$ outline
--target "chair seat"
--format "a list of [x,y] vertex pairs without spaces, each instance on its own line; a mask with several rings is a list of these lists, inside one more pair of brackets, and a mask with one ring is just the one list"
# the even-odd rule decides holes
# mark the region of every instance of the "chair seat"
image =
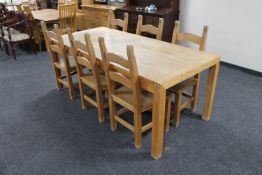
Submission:
[[193,86],[197,83],[197,80],[194,78],[190,78],[170,88],[169,91],[174,92],[172,93],[177,93],[182,92],[189,88]]
[[[134,111],[134,106],[133,108],[134,101],[132,100],[134,100],[132,92],[133,91],[125,87],[121,87],[115,90],[115,94],[113,95],[112,96],[114,100],[115,101],[124,107],[130,110],[130,111]],[[153,102],[153,98],[151,94],[144,91],[142,91],[140,96],[141,100],[140,99],[141,105],[141,111],[143,112],[149,110],[151,107],[152,109]]]
[[[97,85],[94,75],[90,73],[90,74],[85,75],[80,77],[80,79],[83,83],[87,85],[93,89],[97,89]],[[103,90],[107,89],[106,80],[105,76],[102,74],[100,74],[100,80],[102,88],[102,90]]]
[[[10,33],[11,35],[11,41],[14,42],[26,40],[30,39],[30,36],[28,34],[24,33]],[[9,36],[7,35],[5,35],[4,38],[6,41],[10,41]]]

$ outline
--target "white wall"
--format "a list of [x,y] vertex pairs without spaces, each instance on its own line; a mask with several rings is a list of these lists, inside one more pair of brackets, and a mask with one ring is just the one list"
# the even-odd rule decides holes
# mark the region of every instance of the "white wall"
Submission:
[[251,1],[243,0],[180,0],[180,11],[181,30],[183,31],[201,34],[203,25],[209,25],[209,33],[206,51],[209,52],[221,54],[221,60],[226,62],[262,72],[262,0],[249,0]]

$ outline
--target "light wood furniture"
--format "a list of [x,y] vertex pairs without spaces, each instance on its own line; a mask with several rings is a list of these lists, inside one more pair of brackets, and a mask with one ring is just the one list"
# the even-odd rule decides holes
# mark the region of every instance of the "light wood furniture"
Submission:
[[108,16],[110,11],[115,11],[116,7],[108,5],[103,5],[90,3],[89,5],[88,3],[83,5],[82,4],[83,11],[85,15],[85,24],[87,29],[99,27],[103,26],[106,27],[108,26]]
[[144,24],[143,26],[143,17],[144,16],[140,15],[139,14],[138,19],[136,34],[139,35],[140,35],[145,32],[146,33],[152,34],[156,36],[156,39],[161,40],[162,38],[163,29],[164,23],[164,19],[160,18],[159,20],[159,24],[158,27],[156,27],[150,24]]
[[[68,35],[70,40],[72,52],[75,59],[78,76],[78,81],[79,85],[80,93],[82,108],[85,109],[87,108],[87,102],[91,104],[97,108],[98,110],[99,117],[98,118],[100,123],[103,123],[105,121],[104,110],[105,104],[104,106],[103,97],[103,92],[107,91],[105,76],[102,72],[102,70],[99,65],[97,61],[94,49],[89,34],[85,34],[85,44],[84,44],[77,40],[75,40],[71,32],[68,31]],[[93,91],[85,92],[85,86],[89,87],[90,88],[94,91],[95,91],[96,96],[96,100],[93,100],[89,94]],[[84,72],[84,68],[86,72],[88,69],[88,73]]]
[[128,28],[128,13],[125,13],[124,16],[124,20],[118,19],[115,18],[115,15],[113,11],[110,11],[108,17],[108,27],[110,28],[117,29],[118,27],[122,28],[122,31],[127,32]]
[[[40,21],[45,21],[47,23],[54,23],[59,21],[59,11],[54,9],[41,9],[43,10],[33,11],[32,10],[32,14],[35,20]],[[85,23],[83,22],[85,18],[84,17],[84,13],[80,12],[77,12],[76,15],[76,28],[79,30],[84,30],[85,28],[83,24]]]
[[36,22],[32,14],[31,8],[27,5],[25,5],[23,6],[24,12],[27,14],[28,18],[29,23],[30,21],[31,26],[34,36],[35,42],[39,47],[39,51],[42,51],[42,42],[41,42],[44,38],[41,32],[41,29],[39,23]]
[[[110,120],[111,128],[114,132],[117,128],[117,123],[120,123],[134,133],[135,139],[135,147],[139,149],[142,145],[142,133],[152,128],[152,121],[143,126],[142,123],[142,113],[149,110],[152,110],[153,101],[152,98],[152,94],[142,90],[140,86],[140,81],[138,77],[138,73],[136,59],[134,54],[134,50],[133,46],[127,46],[127,59],[115,53],[108,52],[103,38],[101,37],[99,41],[103,63],[105,71],[108,90],[109,98]],[[133,112],[134,124],[131,124],[119,116],[128,111]],[[116,109],[116,104],[120,105],[125,108],[118,111]],[[171,105],[171,98],[169,98],[169,102]],[[123,87],[118,87],[119,83]],[[167,113],[167,117],[171,113]]]
[[[208,70],[208,76],[204,106],[202,116],[203,120],[208,121],[211,117],[219,69],[220,61],[220,56],[199,51],[174,44],[161,41],[124,32],[103,27],[92,29],[73,33],[74,37],[84,43],[84,34],[88,32],[92,36],[91,38],[97,58],[100,60],[102,59],[99,46],[98,39],[100,37],[105,37],[105,43],[110,51],[118,53],[122,55],[126,55],[126,45],[131,44],[136,48],[135,52],[138,72],[141,88],[153,93],[153,120],[152,133],[151,152],[151,156],[156,159],[161,158],[163,149],[164,125],[166,98],[166,93],[168,89],[176,85],[205,70]],[[70,47],[68,36],[64,34],[63,38],[66,46]]]
[[[59,90],[61,90],[64,86],[68,88],[69,89],[69,93],[70,99],[74,99],[75,93],[73,87],[72,74],[76,74],[76,70],[75,63],[72,57],[68,57],[67,51],[64,45],[64,42],[62,38],[62,34],[63,32],[59,29],[57,25],[55,25],[55,27],[53,31],[48,31],[46,25],[44,21],[41,22],[42,29],[45,34],[45,36],[47,47],[51,55],[52,65],[54,70],[57,88]],[[62,75],[62,70],[65,74],[66,75]]]
[[[169,89],[171,92],[175,94],[174,115],[174,126],[178,128],[180,121],[180,112],[191,105],[191,109],[193,112],[196,110],[196,106],[199,92],[200,78],[200,73],[192,77],[173,87]],[[194,34],[188,33],[181,33],[180,30],[180,22],[176,20],[173,35],[172,43],[177,44],[178,41],[187,41],[195,44],[199,46],[199,50],[201,51],[205,51],[206,41],[207,40],[208,28],[207,26],[204,26],[202,34],[202,36],[198,36]],[[183,97],[187,97],[187,101],[185,102],[181,101]],[[166,127],[166,131],[168,131],[169,126],[169,122],[168,122]],[[187,90],[189,89],[192,88],[192,93],[188,93]]]
[[16,8],[18,12],[24,12],[24,11],[21,4],[17,4],[19,5],[16,5]]
[[61,30],[65,32],[67,28],[71,28],[69,29],[73,32],[77,31],[76,30],[76,11],[77,9],[76,4],[68,4],[64,5],[60,5],[58,6],[59,14],[59,26]]

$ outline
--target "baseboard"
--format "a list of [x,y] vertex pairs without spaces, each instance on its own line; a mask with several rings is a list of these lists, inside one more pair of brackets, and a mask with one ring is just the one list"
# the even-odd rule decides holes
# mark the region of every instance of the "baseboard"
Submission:
[[231,68],[238,69],[236,70],[240,70],[247,73],[260,77],[262,77],[262,72],[257,71],[250,69],[239,66],[229,63],[221,61],[221,65]]

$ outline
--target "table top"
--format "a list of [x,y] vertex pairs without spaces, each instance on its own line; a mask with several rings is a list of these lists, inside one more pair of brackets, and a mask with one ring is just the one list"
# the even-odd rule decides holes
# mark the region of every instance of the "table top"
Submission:
[[[57,21],[59,18],[59,11],[54,9],[41,9],[43,10],[32,11],[32,16],[33,14],[34,19],[41,21],[49,22],[52,21]],[[85,14],[77,12],[76,16],[80,16]]]
[[[101,55],[98,40],[100,36],[105,38],[105,43],[108,49],[108,51],[113,52],[120,54],[126,58],[127,57],[126,50],[126,45],[133,45],[137,63],[139,76],[143,78],[154,82],[161,85],[163,88],[167,89],[191,77],[200,72],[201,72],[218,63],[220,59],[220,56],[214,54],[210,54],[193,49],[166,42],[137,35],[103,27],[98,28],[85,30],[85,31],[76,32],[73,34],[76,40],[78,40],[84,43],[84,34],[88,32],[91,36],[91,39],[94,45],[94,48],[98,59],[101,59]],[[67,35],[62,35],[66,46],[71,47]]]

